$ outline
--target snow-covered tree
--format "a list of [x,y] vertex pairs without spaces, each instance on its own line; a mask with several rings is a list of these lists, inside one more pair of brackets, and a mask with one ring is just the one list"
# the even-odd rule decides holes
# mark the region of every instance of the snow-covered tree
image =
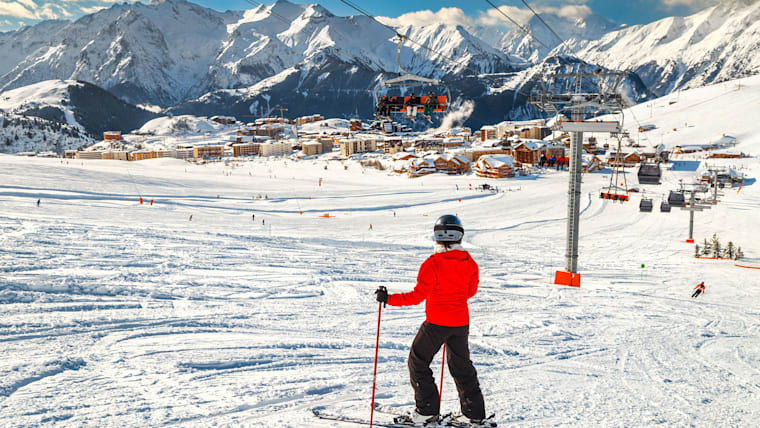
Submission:
[[721,245],[719,240],[717,234],[714,233],[711,240],[710,241],[710,247],[713,257],[720,257],[721,255]]
[[724,256],[729,259],[734,259],[735,251],[736,250],[734,245],[732,241],[729,241],[726,248],[724,252]]

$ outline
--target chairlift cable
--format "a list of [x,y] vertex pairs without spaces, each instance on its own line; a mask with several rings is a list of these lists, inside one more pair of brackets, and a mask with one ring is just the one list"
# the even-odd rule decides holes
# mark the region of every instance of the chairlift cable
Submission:
[[491,6],[515,25],[522,31],[526,34],[533,40],[534,40],[546,48],[546,49],[551,50],[551,48],[533,35],[529,30],[512,18],[500,9],[493,3],[489,0],[484,0]]
[[343,3],[356,10],[391,31],[404,41],[407,41],[417,46],[427,50],[459,66],[463,66],[480,75],[480,71],[472,68],[469,65],[463,64],[463,60],[458,61],[426,45],[411,39],[408,37],[399,33],[395,28],[381,22],[376,18],[349,0],[339,0]]
[[577,56],[574,51],[572,51],[563,38],[559,36],[557,32],[533,9],[525,0],[521,0],[524,5],[540,20],[565,47],[570,53]]

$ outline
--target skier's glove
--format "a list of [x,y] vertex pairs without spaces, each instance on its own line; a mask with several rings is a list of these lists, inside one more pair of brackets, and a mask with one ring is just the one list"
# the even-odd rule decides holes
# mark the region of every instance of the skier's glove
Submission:
[[380,286],[375,292],[377,301],[383,304],[384,308],[387,304],[388,296],[388,293],[386,287],[382,286]]

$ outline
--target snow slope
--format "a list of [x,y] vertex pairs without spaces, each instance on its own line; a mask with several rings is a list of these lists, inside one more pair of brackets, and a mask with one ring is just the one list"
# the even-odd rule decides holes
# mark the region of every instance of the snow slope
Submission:
[[[563,268],[567,173],[549,170],[524,179],[488,180],[470,176],[429,176],[413,179],[361,167],[357,162],[320,159],[299,162],[278,158],[197,166],[172,159],[131,162],[20,158],[0,154],[0,372],[0,425],[194,426],[341,427],[340,423],[316,420],[309,409],[320,406],[337,413],[368,418],[378,307],[371,292],[381,284],[396,292],[412,289],[418,267],[432,251],[431,228],[438,215],[455,212],[465,224],[465,245],[481,268],[479,292],[470,302],[472,355],[490,411],[502,426],[753,426],[760,417],[760,270],[740,268],[728,261],[694,259],[693,246],[686,243],[688,212],[639,213],[637,194],[625,205],[595,198],[598,190],[608,182],[608,173],[584,175],[579,268],[583,286],[576,290],[551,284],[554,270]],[[701,115],[695,126],[706,139],[730,126],[740,139],[735,151],[757,153],[760,129],[753,121],[760,85],[753,77],[732,93],[720,85],[682,93],[677,103],[665,107],[655,103],[652,122],[662,129],[707,106],[726,108],[724,115]],[[748,175],[743,189],[725,189],[719,205],[696,214],[695,237],[698,241],[715,234],[742,247],[747,258],[742,264],[760,267],[758,157],[713,162],[734,165]],[[413,402],[406,366],[407,349],[424,317],[424,307],[388,308],[382,310],[377,391],[378,401],[409,410]],[[694,170],[682,167],[703,162],[693,154],[665,174],[663,186],[640,186],[651,196],[694,178]],[[443,386],[443,411],[458,410],[454,383],[447,374]],[[707,293],[695,301],[687,298],[698,281],[707,283]],[[500,193],[470,191],[484,182],[500,187]],[[694,135],[674,133],[672,143],[691,143]],[[432,362],[436,379],[442,360]]]

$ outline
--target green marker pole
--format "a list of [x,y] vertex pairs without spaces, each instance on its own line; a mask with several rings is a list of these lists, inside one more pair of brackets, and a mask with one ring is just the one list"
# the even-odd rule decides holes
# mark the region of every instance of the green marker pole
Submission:
[[643,274],[645,266],[646,265],[642,263],[641,266],[642,271],[641,272],[641,280],[643,280]]

